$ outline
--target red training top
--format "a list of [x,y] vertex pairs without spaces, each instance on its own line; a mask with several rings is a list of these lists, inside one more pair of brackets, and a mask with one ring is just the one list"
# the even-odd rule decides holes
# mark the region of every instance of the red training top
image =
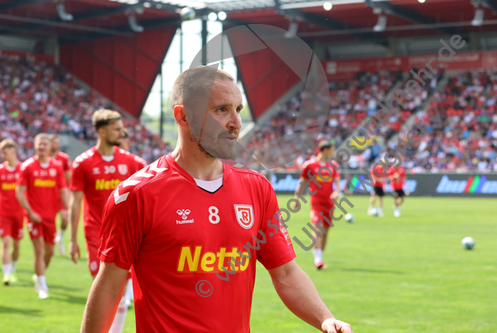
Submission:
[[19,177],[21,163],[18,163],[17,166],[11,169],[6,161],[0,165],[0,216],[11,217],[20,216],[24,215],[24,211],[18,201],[16,197],[16,193],[17,181]]
[[[240,169],[224,164],[223,184],[214,194],[198,187],[194,179],[175,162],[170,154],[161,158],[119,185],[106,204],[100,236],[99,259],[127,270],[133,265],[133,282],[134,286],[137,332],[217,332],[250,333],[250,315],[257,259],[268,269],[276,268],[294,259],[295,255],[288,232],[277,221],[274,216],[278,209],[276,196],[269,182],[261,175],[252,171]],[[260,239],[260,244],[253,241],[256,236]],[[244,261],[238,252],[248,257]],[[233,258],[241,263],[230,263]],[[222,271],[223,266],[230,274]]]

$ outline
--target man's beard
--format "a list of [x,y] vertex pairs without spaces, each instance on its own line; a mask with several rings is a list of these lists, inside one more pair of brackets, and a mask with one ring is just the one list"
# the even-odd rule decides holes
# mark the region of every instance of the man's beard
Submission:
[[[218,149],[215,148],[220,146],[217,143],[212,145],[212,148],[207,146],[205,149],[200,142],[196,139],[192,132],[190,132],[190,140],[194,142],[195,142],[201,153],[205,154],[207,157],[219,159],[231,159],[235,156],[235,151],[234,147],[229,151],[225,151]],[[200,141],[204,140],[204,143],[209,140],[205,140],[205,134]]]
[[118,147],[122,144],[120,142],[116,140],[116,141],[105,140],[107,141],[105,142],[109,145]]

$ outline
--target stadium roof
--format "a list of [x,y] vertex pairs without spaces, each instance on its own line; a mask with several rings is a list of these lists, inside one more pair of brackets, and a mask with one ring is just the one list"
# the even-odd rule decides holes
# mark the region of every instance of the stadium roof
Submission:
[[[240,0],[228,1],[161,0],[0,0],[0,34],[16,34],[45,37],[58,36],[63,41],[77,39],[94,38],[104,35],[131,35],[135,33],[129,24],[129,15],[135,16],[137,24],[146,29],[180,23],[179,10],[186,6],[196,9],[197,17],[206,15],[211,12],[225,11],[228,15],[226,24],[231,25],[253,23],[275,25],[287,30],[291,22],[298,23],[297,35],[303,38],[333,41],[366,40],[386,43],[389,37],[414,37],[458,33],[463,35],[475,32],[495,32],[497,23],[497,0],[425,0],[424,4],[416,0],[328,0],[334,7],[327,12],[322,5],[324,1],[280,0]],[[477,26],[470,24],[475,17],[475,5],[479,6],[483,13],[483,22]],[[73,20],[69,21],[62,20],[57,10],[57,5],[63,3],[65,13],[73,15]],[[385,28],[380,31],[374,31],[373,27],[377,24],[379,15],[385,15],[387,19]]]

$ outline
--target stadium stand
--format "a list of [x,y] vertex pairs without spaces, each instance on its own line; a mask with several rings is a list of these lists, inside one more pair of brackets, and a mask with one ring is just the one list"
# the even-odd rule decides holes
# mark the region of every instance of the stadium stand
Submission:
[[119,110],[124,116],[124,123],[130,134],[132,152],[151,162],[172,149],[170,145],[164,142],[157,136],[148,131],[140,121],[128,115],[94,90],[86,88],[78,79],[62,68],[47,62],[30,60],[24,57],[0,55],[0,138],[11,138],[20,144],[19,157],[22,161],[33,155],[33,139],[35,135],[42,132],[58,134],[69,134],[74,136],[90,145],[95,144],[95,134],[91,121],[92,113],[96,110],[102,108],[109,108]]
[[406,162],[407,167],[419,172],[453,171],[457,172],[476,171],[484,172],[497,171],[497,114],[496,110],[497,94],[497,71],[478,71],[469,71],[457,74],[450,78],[442,93],[436,92],[429,108],[425,111],[418,112],[416,121],[422,121],[430,135],[424,136],[417,152],[412,152]]

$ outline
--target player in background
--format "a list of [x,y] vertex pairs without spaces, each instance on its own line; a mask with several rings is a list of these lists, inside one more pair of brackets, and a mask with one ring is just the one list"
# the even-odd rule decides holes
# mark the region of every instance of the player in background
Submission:
[[50,137],[46,134],[38,134],[34,140],[35,155],[24,162],[21,166],[16,195],[19,202],[26,211],[28,218],[28,230],[33,244],[35,257],[34,264],[35,273],[33,277],[35,284],[35,289],[38,293],[40,299],[45,299],[49,297],[48,288],[46,281],[45,272],[49,265],[51,257],[53,256],[56,232],[56,226],[55,219],[60,207],[60,200],[66,208],[68,204],[65,176],[61,163],[50,157]]
[[[4,139],[0,144],[0,156],[4,161],[0,166],[0,236],[2,239],[2,261],[3,281],[4,285],[10,285],[18,281],[15,272],[17,267],[20,251],[20,241],[23,237],[24,231],[23,226],[24,216],[24,212],[17,199],[15,193],[21,165],[17,158],[16,145],[14,141],[10,139]],[[11,254],[10,249],[11,240],[14,247]]]
[[[323,141],[318,144],[318,153],[316,157],[305,162],[302,167],[303,168],[300,177],[300,182],[295,193],[295,200],[299,198],[299,194],[302,188],[307,188],[309,181],[309,173],[316,177],[316,181],[320,184],[320,188],[315,182],[310,182],[310,191],[315,194],[311,196],[311,210],[310,215],[312,224],[320,224],[326,232],[324,235],[318,235],[313,231],[316,242],[313,249],[314,263],[317,269],[322,269],[328,267],[323,261],[323,255],[327,241],[328,231],[332,222],[332,217],[329,213],[333,206],[332,199],[337,199],[340,192],[340,174],[328,162],[334,154],[334,146],[329,142]],[[318,176],[318,170],[326,165],[331,170],[331,174],[326,171]]]
[[381,165],[376,165],[376,170],[373,169],[374,165],[372,166],[371,171],[371,175],[373,182],[373,188],[371,191],[371,195],[369,204],[368,211],[367,210],[368,215],[373,215],[373,211],[376,198],[378,198],[378,203],[377,216],[384,217],[383,210],[383,205],[384,187],[387,181],[387,173]]
[[[133,295],[133,287],[132,283],[131,274],[129,274],[125,289],[124,296],[123,296],[128,307],[130,306],[132,301],[134,300]],[[124,137],[123,137],[119,146],[120,148],[129,152],[130,150],[130,139],[129,132],[127,128],[124,128]],[[145,159],[144,161],[143,159],[144,167],[146,164]]]
[[124,150],[129,152],[130,150],[130,138],[128,129],[124,128],[124,135],[120,143],[119,148],[123,149]]
[[[250,329],[250,314],[257,258],[269,272],[276,290],[287,307],[302,319],[324,332],[352,333],[349,325],[335,319],[321,299],[309,278],[297,265],[290,238],[286,230],[277,220],[278,205],[274,191],[269,183],[261,174],[229,166],[221,159],[232,159],[241,126],[242,95],[232,76],[224,71],[201,65],[180,74],[173,85],[171,99],[179,134],[176,148],[172,153],[162,157],[118,186],[106,203],[100,239],[99,256],[102,266],[92,286],[84,315],[81,332],[107,332],[121,297],[129,268],[133,265],[137,332],[229,332],[248,333]],[[256,235],[266,241],[254,246]]]
[[[71,167],[70,158],[67,154],[60,151],[60,141],[57,135],[52,134],[50,135],[51,141],[51,157],[58,161],[60,161],[64,170],[67,184],[70,184],[71,174]],[[56,243],[60,254],[63,255],[66,253],[63,240],[68,224],[68,212],[61,202],[60,207],[59,213],[61,222],[60,227],[58,234],[56,238]],[[67,197],[69,197],[69,193],[68,191]]]
[[390,168],[389,175],[390,183],[392,190],[394,198],[394,216],[399,218],[401,214],[400,211],[400,205],[403,203],[405,194],[406,194],[403,189],[404,185],[407,181],[407,178],[405,169],[402,165],[397,168]]
[[[84,197],[84,215],[83,224],[85,236],[87,253],[87,263],[91,274],[94,279],[99,270],[98,249],[99,235],[102,223],[102,215],[105,202],[115,188],[122,182],[146,165],[143,159],[119,148],[124,134],[124,125],[120,114],[115,111],[102,109],[94,112],[92,122],[98,137],[96,145],[74,159],[72,168],[71,189],[69,212],[71,224],[71,238],[69,248],[71,258],[77,265],[77,258],[81,257],[77,236],[82,202]],[[127,311],[124,297],[116,317],[111,332],[122,332]]]

